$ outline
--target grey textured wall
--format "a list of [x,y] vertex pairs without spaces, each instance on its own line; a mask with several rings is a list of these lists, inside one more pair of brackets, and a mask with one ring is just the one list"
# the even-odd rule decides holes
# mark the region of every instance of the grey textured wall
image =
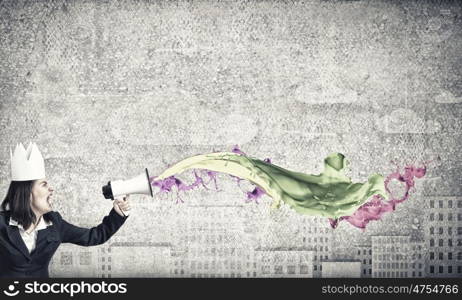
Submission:
[[[428,246],[424,253],[428,256],[430,199],[461,199],[462,56],[461,3],[394,1],[93,1],[0,1],[0,193],[5,194],[9,181],[9,147],[21,142],[36,141],[46,160],[47,176],[56,189],[55,209],[71,222],[83,226],[95,226],[111,208],[111,203],[102,197],[100,187],[109,180],[133,177],[148,167],[152,175],[158,174],[170,164],[194,154],[227,150],[236,144],[253,157],[272,158],[273,163],[292,170],[309,173],[320,173],[323,158],[331,152],[341,152],[350,160],[352,180],[365,180],[369,174],[377,172],[386,174],[393,170],[390,159],[402,163],[437,159],[431,164],[426,179],[419,180],[416,193],[395,212],[372,224],[364,233],[344,222],[335,230],[329,229],[326,219],[300,216],[289,210],[270,212],[268,197],[259,204],[244,202],[245,196],[228,176],[220,176],[220,192],[194,191],[182,196],[186,203],[175,204],[175,200],[134,196],[132,216],[109,244],[88,249],[63,244],[53,260],[52,276],[193,276],[198,275],[251,276],[260,265],[257,253],[276,249],[320,251],[307,227],[324,228],[328,241],[327,260],[354,259],[355,245],[371,245],[371,235],[408,235]],[[454,252],[454,260],[443,260],[457,271],[460,233],[455,228],[461,225],[455,211],[454,244],[443,252]],[[119,267],[114,263],[128,257],[139,267],[110,273]],[[212,267],[219,260],[224,263],[237,261],[240,269],[228,266]],[[238,249],[247,262],[240,263],[232,252],[225,249]],[[228,242],[199,240],[206,236],[220,236]],[[196,270],[191,261],[209,263],[209,267]],[[151,262],[153,269],[144,270],[142,261]],[[160,262],[146,253],[166,256]],[[425,261],[428,276],[432,276],[427,266],[434,264],[429,258]],[[225,252],[211,254],[216,247]]]

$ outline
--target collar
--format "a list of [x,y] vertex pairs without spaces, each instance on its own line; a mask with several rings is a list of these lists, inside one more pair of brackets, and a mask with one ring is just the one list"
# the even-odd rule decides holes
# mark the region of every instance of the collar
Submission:
[[[33,230],[36,231],[41,230],[46,228],[49,226],[53,225],[54,224],[50,221],[46,222],[42,216],[40,219],[39,223],[35,229]],[[9,225],[16,226],[20,229],[24,231],[25,231],[22,225],[19,225],[18,222],[11,217],[10,218]]]

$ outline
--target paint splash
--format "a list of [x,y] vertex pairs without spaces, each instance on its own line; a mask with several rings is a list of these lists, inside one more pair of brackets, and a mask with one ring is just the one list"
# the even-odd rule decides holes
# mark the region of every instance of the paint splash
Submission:
[[405,183],[405,190],[404,195],[400,198],[391,197],[387,202],[379,195],[374,195],[370,201],[361,206],[350,216],[346,216],[335,219],[329,219],[331,225],[334,229],[340,221],[344,220],[356,227],[363,229],[365,229],[367,224],[371,221],[381,219],[386,212],[391,212],[396,209],[396,205],[408,199],[410,195],[410,191],[414,188],[415,184],[414,178],[422,178],[426,173],[426,166],[422,167],[416,167],[408,165],[404,169],[404,173],[401,175],[399,168],[394,172],[387,176],[384,182],[386,191],[390,195],[392,194],[388,186],[393,179],[397,180],[400,182]]
[[[370,175],[366,183],[354,183],[343,173],[348,163],[343,154],[337,153],[332,153],[324,159],[324,171],[318,175],[305,174],[291,171],[272,164],[270,159],[260,160],[249,156],[235,146],[231,152],[222,152],[199,155],[187,158],[171,166],[158,176],[150,178],[151,185],[158,188],[160,193],[170,193],[176,187],[178,201],[184,202],[179,195],[179,191],[187,191],[201,186],[208,190],[208,184],[213,182],[217,191],[217,172],[226,173],[236,180],[239,187],[242,180],[248,180],[256,186],[252,191],[246,193],[248,202],[253,201],[257,202],[265,194],[273,199],[272,208],[278,208],[283,201],[300,214],[323,216],[329,218],[330,225],[334,228],[338,227],[339,222],[344,220],[356,227],[364,229],[370,221],[381,219],[384,214],[395,210],[396,205],[408,199],[411,191],[415,184],[414,179],[423,177],[426,172],[426,167],[406,166],[402,175],[398,169],[385,178],[379,174]],[[405,192],[401,198],[394,198],[388,186],[393,179],[405,184]],[[194,170],[195,181],[191,184],[186,184],[174,176],[190,169]]]

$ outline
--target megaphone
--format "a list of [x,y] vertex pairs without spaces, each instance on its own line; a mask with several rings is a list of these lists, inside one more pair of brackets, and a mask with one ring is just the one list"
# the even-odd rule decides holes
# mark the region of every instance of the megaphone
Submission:
[[[123,197],[130,194],[144,194],[149,195],[153,197],[152,189],[151,185],[149,181],[149,175],[148,170],[149,169],[145,168],[145,172],[131,179],[125,180],[121,180],[109,181],[108,184],[102,187],[102,192],[105,198],[108,199],[114,200],[115,197]],[[127,216],[130,213],[120,210]]]

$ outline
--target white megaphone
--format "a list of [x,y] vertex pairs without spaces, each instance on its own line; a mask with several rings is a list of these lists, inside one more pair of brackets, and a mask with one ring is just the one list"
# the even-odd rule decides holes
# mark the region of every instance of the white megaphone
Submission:
[[[102,187],[102,191],[105,198],[108,199],[114,200],[115,197],[123,197],[130,194],[144,194],[149,195],[153,198],[152,188],[149,179],[149,175],[147,167],[143,173],[131,179],[125,180],[121,180],[109,181],[108,184]],[[130,214],[128,212],[121,210],[126,217]]]

